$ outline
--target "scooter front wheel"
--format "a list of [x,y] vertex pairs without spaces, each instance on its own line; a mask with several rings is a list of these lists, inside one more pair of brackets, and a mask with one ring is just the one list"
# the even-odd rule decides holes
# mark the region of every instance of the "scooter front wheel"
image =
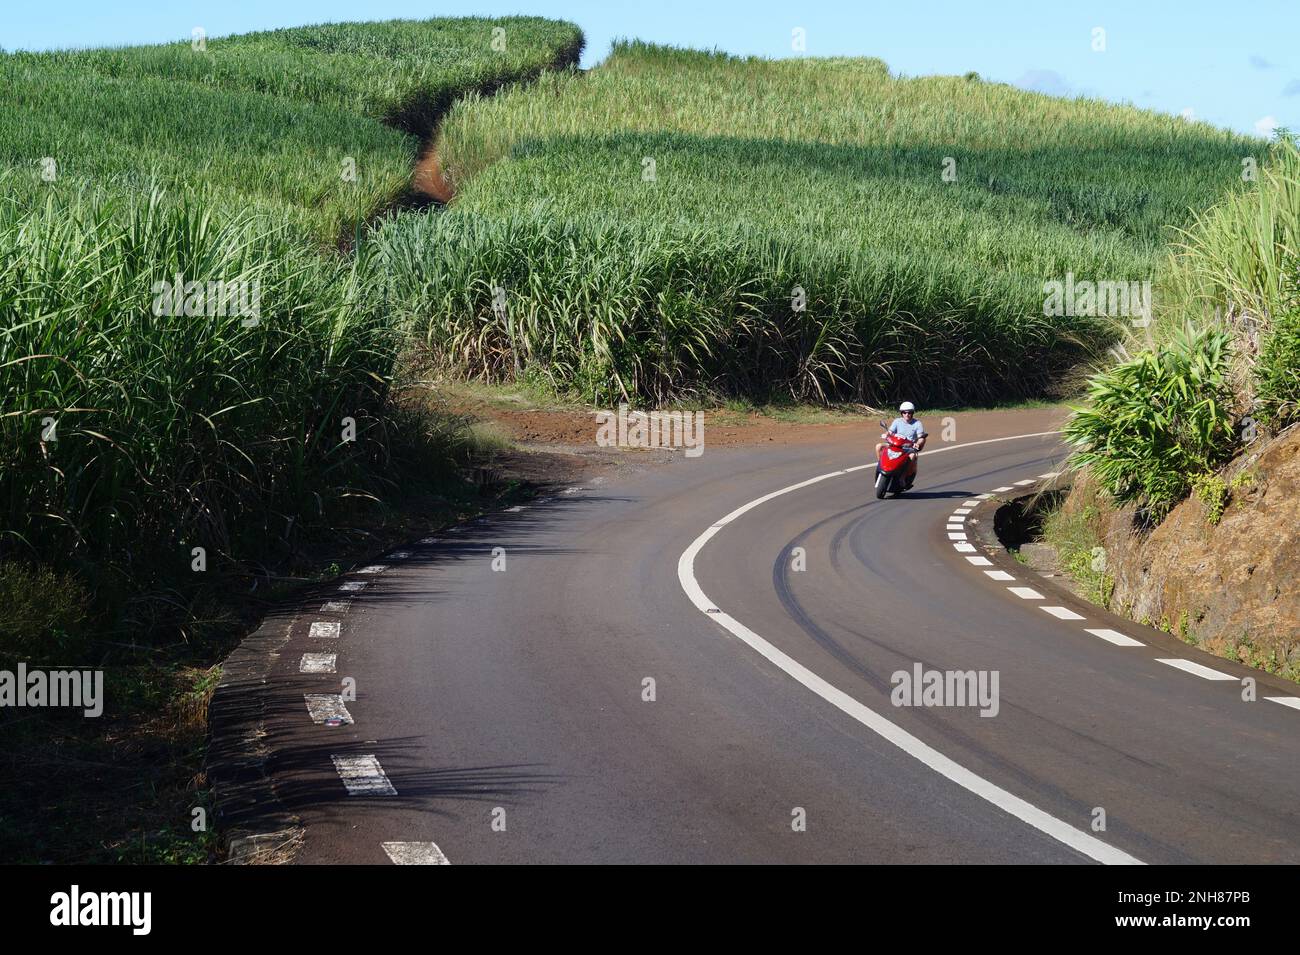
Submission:
[[875,485],[875,491],[877,499],[883,499],[888,491],[889,479],[887,475],[883,472],[878,470]]

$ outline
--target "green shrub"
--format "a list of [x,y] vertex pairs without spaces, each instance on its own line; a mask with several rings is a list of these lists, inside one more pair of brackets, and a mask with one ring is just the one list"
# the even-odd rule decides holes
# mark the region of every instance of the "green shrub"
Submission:
[[74,652],[79,644],[90,598],[74,576],[48,568],[12,561],[0,562],[0,661],[7,663],[19,660],[34,664],[58,663],[60,654]]
[[1197,497],[1206,509],[1206,518],[1209,524],[1217,525],[1221,519],[1226,506],[1229,494],[1229,488],[1226,482],[1217,474],[1211,472],[1195,476],[1192,480],[1192,487]]
[[[1262,422],[1275,427],[1285,426],[1300,417],[1300,286],[1300,279],[1294,279],[1291,306],[1273,318],[1255,367],[1256,380],[1257,414]],[[1296,269],[1300,269],[1300,261],[1296,261]]]
[[1088,407],[1076,408],[1064,431],[1068,442],[1075,447],[1072,464],[1088,468],[1119,502],[1136,502],[1158,519],[1187,494],[1193,476],[1211,471],[1231,454],[1234,434],[1228,373],[1230,334],[1216,329],[1197,329],[1189,325],[1172,336],[1168,343],[1096,375],[1089,381]]

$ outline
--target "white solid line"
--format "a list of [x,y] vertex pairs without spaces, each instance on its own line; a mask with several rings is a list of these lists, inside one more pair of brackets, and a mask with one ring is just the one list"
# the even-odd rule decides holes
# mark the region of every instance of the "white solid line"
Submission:
[[1022,599],[1035,600],[1045,599],[1042,594],[1028,587],[1017,586],[1006,588],[1011,592]]
[[993,489],[993,493],[998,493],[1013,490],[1013,487],[1009,486],[1002,487]]
[[321,608],[321,612],[343,613],[347,612],[351,604],[351,600],[333,600],[325,603]]
[[311,718],[314,723],[320,724],[333,719],[341,720],[345,724],[352,724],[353,720],[344,703],[340,694],[303,694]]
[[[969,509],[978,506],[980,500],[976,500],[972,500],[964,501],[961,507]],[[961,513],[960,511],[957,513]]]
[[1205,679],[1223,681],[1235,681],[1236,677],[1194,662],[1181,659],[1161,659],[1157,661]]
[[330,653],[313,653],[309,652],[302,655],[300,662],[299,672],[306,673],[336,673],[336,654]]
[[372,755],[350,756],[331,755],[332,760],[349,795],[397,795],[397,792],[387,777],[376,756]]
[[319,621],[311,623],[309,630],[309,638],[322,639],[338,638],[340,635],[340,622]]
[[388,569],[386,565],[369,565],[359,569],[356,573],[367,574],[377,574],[382,573]]
[[1086,618],[1069,609],[1061,606],[1044,606],[1039,608],[1059,619],[1066,620],[1082,620]]
[[1029,485],[1035,483],[1035,479],[1027,479],[1023,480],[1014,482],[1014,486],[1024,486]]
[[[934,771],[1018,819],[1096,861],[1111,864],[1142,864],[1140,860],[1057,818],[974,773],[843,692],[715,606],[701,588],[694,574],[694,560],[701,550],[726,525],[767,501],[843,473],[875,467],[874,463],[826,474],[766,494],[738,507],[715,524],[708,527],[681,554],[678,565],[679,584],[696,608],[803,686]],[[932,454],[982,444],[1056,434],[1056,431],[986,440],[936,449]]]
[[953,544],[953,546],[957,551],[965,553],[971,553],[975,552],[975,546],[967,542],[958,542]]
[[1300,709],[1300,697],[1265,697],[1265,699],[1291,708]]
[[1015,577],[1009,573],[1001,570],[995,570],[993,571],[984,571],[985,574],[994,580],[1005,581],[1015,580]]
[[1093,629],[1085,628],[1085,632],[1101,638],[1119,646],[1144,646],[1142,642],[1128,636],[1112,629],[1101,628]]
[[369,581],[346,581],[338,588],[342,592],[353,592],[362,590],[368,585]]
[[978,566],[991,566],[992,562],[988,558],[981,556],[967,556],[966,560],[972,564]]
[[398,865],[450,865],[450,862],[435,842],[383,842],[382,847],[392,862]]
[[954,541],[963,541],[967,540],[967,535],[963,532],[948,532],[947,535],[948,539]]

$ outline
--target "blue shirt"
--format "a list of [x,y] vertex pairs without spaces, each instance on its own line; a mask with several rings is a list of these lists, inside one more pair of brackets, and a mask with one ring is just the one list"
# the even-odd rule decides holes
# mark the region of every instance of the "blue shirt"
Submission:
[[912,422],[907,422],[903,417],[897,417],[889,427],[889,432],[899,435],[914,443],[925,434],[924,428],[919,420],[914,418]]

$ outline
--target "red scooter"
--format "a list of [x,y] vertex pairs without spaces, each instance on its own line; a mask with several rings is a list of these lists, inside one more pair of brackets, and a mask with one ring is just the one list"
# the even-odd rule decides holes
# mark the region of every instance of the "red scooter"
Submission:
[[882,421],[882,428],[885,432],[885,442],[881,448],[875,475],[875,490],[877,499],[883,499],[888,492],[896,496],[911,488],[915,473],[910,456],[916,450],[911,441],[888,431],[889,425]]

